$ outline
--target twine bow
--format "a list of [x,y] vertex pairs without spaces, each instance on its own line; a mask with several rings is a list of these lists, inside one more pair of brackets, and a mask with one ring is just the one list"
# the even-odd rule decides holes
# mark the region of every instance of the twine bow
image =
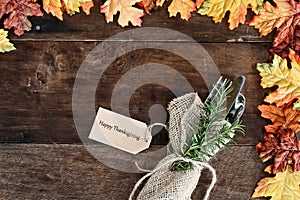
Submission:
[[180,156],[177,157],[172,159],[171,159],[166,162],[145,175],[136,183],[130,195],[129,200],[133,200],[133,198],[138,188],[143,182],[144,180],[152,175],[164,167],[176,161],[181,160],[186,162],[190,162],[194,164],[194,166],[201,167],[209,169],[212,174],[212,180],[209,187],[208,188],[204,197],[204,200],[208,200],[209,196],[209,195],[215,184],[217,180],[216,172],[214,168],[210,165],[207,163],[197,161]]

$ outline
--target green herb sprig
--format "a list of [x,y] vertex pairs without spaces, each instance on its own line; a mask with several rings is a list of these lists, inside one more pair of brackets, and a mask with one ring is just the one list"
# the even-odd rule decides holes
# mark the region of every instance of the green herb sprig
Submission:
[[[212,157],[216,158],[215,151],[217,148],[220,149],[223,147],[228,148],[227,142],[234,142],[233,138],[237,132],[244,133],[244,127],[239,119],[238,119],[231,124],[224,122],[226,115],[226,101],[228,96],[232,90],[231,81],[225,80],[219,80],[215,86],[214,84],[214,94],[210,94],[208,101],[205,102],[203,106],[198,108],[203,110],[203,115],[200,116],[198,128],[191,133],[191,138],[187,138],[187,142],[182,150],[182,155],[187,158],[197,161],[208,162]],[[193,163],[180,160],[172,163],[172,169],[178,171],[185,171],[194,168],[190,165]]]

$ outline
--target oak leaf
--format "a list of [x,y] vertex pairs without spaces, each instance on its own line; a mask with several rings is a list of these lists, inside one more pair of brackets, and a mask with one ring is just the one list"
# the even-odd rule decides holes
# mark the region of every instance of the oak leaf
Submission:
[[144,14],[143,10],[133,7],[136,3],[140,2],[140,0],[107,0],[100,8],[100,12],[105,14],[105,16],[107,23],[112,22],[113,22],[113,16],[117,14],[119,11],[118,23],[123,27],[128,26],[130,21],[133,26],[141,26],[142,21],[141,18]]
[[5,31],[2,29],[0,29],[0,52],[8,52],[14,50],[15,50],[15,48],[13,44],[11,43],[10,42],[8,38],[7,37],[7,31]]
[[271,103],[276,103],[276,105],[280,107],[289,102],[295,99],[300,97],[300,60],[298,55],[296,55],[294,51],[290,50],[289,57],[291,61],[291,69],[288,65],[287,59],[284,59],[274,54],[273,63],[258,63],[257,68],[260,73],[261,78],[261,86],[264,88],[270,88],[275,86],[279,86],[276,90],[270,93],[265,99],[266,102]]
[[27,31],[31,30],[31,26],[32,26],[31,22],[28,20],[28,16],[42,16],[43,14],[40,9],[40,5],[38,3],[34,2],[31,0],[1,0],[0,5],[0,18],[2,18],[4,14],[8,14],[8,16],[4,21],[4,27],[8,29],[12,28],[13,26],[14,30],[14,33],[19,36],[20,36],[25,32],[23,31]]
[[266,131],[269,132],[273,133],[281,126],[285,128],[289,128],[293,130],[293,132],[297,132],[300,131],[300,123],[299,125],[300,119],[300,111],[293,109],[293,102],[289,102],[291,103],[286,104],[280,108],[274,105],[262,105],[258,106],[258,109],[262,112],[261,116],[265,118],[270,119],[273,123],[274,124],[265,126]]
[[274,0],[275,5],[273,5],[269,2],[266,2],[263,9],[247,23],[253,26],[259,30],[261,36],[264,36],[270,33],[273,29],[277,28],[276,36],[275,34],[273,44],[270,49],[270,53],[279,55],[284,58],[288,57],[289,51],[289,47],[297,51],[300,51],[300,16],[300,3],[293,0]]
[[300,171],[300,141],[296,138],[296,133],[291,130],[291,129],[280,127],[274,133],[266,132],[264,136],[265,142],[261,142],[256,145],[256,150],[259,154],[259,158],[264,162],[269,160],[274,159],[274,163],[271,167],[270,172],[274,174],[280,172],[285,171],[288,164],[293,166],[293,171]]
[[229,19],[228,18],[229,25],[229,29],[231,30],[237,27],[238,27],[239,23],[244,24],[245,22],[245,17],[247,13],[247,8],[251,8],[256,14],[262,7],[262,0],[234,0],[236,1],[228,0],[206,0],[202,5],[198,11],[199,14],[203,15],[207,15],[211,17],[213,17],[213,21],[216,23],[221,22],[227,12],[230,12]]
[[[300,189],[299,185],[300,181],[300,171],[294,172],[292,172],[291,167],[287,166],[286,170],[283,172],[277,173],[275,177],[269,177],[261,179],[257,185],[258,185],[254,192],[251,198],[268,197],[272,197],[271,200],[299,200],[300,198]],[[270,173],[270,169],[268,166],[265,170],[265,171]]]

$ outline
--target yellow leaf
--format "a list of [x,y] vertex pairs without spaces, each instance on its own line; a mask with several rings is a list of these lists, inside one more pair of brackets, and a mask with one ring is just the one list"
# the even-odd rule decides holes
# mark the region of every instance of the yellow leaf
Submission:
[[43,0],[43,7],[45,11],[49,14],[50,13],[54,16],[61,20],[63,20],[63,11],[67,11],[68,14],[71,15],[75,14],[76,12],[80,12],[80,7],[82,7],[83,11],[88,15],[90,12],[90,8],[94,6],[93,1],[94,0]]
[[13,44],[11,43],[10,42],[8,38],[7,40],[7,31],[5,31],[2,29],[0,29],[0,52],[8,52],[14,50],[15,50],[15,48]]
[[43,0],[43,8],[46,12],[47,13],[49,14],[50,13],[54,16],[61,20],[63,20],[62,14],[64,13],[61,10],[62,5],[61,4],[61,0]]
[[294,1],[292,0],[273,0],[276,5],[277,6],[273,6],[269,1],[265,2],[263,10],[262,8],[259,13],[251,19],[248,23],[249,25],[253,26],[259,30],[261,36],[264,36],[270,33],[274,28],[278,28],[283,24],[288,22],[290,18],[292,18],[297,12],[295,8],[292,6],[296,3],[290,3]]
[[229,25],[229,29],[231,30],[237,27],[238,27],[239,23],[240,23],[244,24],[245,20],[245,17],[247,13],[247,8],[250,7],[254,12],[258,12],[261,9],[262,5],[262,0],[210,0],[206,0],[202,5],[198,11],[199,14],[203,15],[207,15],[211,17],[213,17],[214,22],[216,23],[221,22],[227,12],[230,12],[229,19],[228,18]]
[[258,63],[257,68],[260,73],[261,78],[261,86],[264,88],[270,88],[277,85],[279,87],[275,91],[270,93],[265,99],[266,102],[272,103],[276,103],[276,105],[280,107],[289,102],[295,99],[300,97],[300,59],[298,55],[296,55],[294,51],[290,50],[289,57],[291,61],[291,68],[288,67],[287,60],[275,55],[272,63]]
[[140,18],[145,15],[144,14],[143,10],[133,7],[137,2],[140,2],[140,0],[107,0],[100,8],[100,12],[105,14],[106,19],[107,23],[112,22],[113,22],[113,16],[117,14],[119,11],[119,15],[118,22],[122,27],[127,26],[128,26],[130,21],[133,26],[141,26],[142,21]]
[[[256,189],[251,198],[266,197],[272,197],[271,200],[299,200],[300,198],[300,185],[299,187],[300,179],[300,171],[294,172],[292,172],[292,167],[288,165],[286,169],[286,171],[277,173],[275,177],[270,177],[264,178],[260,180]],[[270,167],[267,167],[265,171],[270,172]]]
[[168,8],[169,14],[170,17],[175,16],[178,14],[176,13],[180,13],[182,19],[187,20],[191,17],[191,12],[195,11],[196,9],[196,4],[191,0],[173,0],[169,7]]
[[75,14],[75,12],[80,12],[79,7],[80,7],[80,3],[79,0],[63,0],[64,4],[65,4],[66,8],[68,14],[71,15]]
[[300,100],[298,100],[298,101],[294,103],[294,106],[295,110],[300,111]]

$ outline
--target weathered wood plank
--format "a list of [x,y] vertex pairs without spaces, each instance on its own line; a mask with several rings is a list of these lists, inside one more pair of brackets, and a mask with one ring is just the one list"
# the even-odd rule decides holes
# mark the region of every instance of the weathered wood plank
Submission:
[[[143,175],[120,172],[107,167],[90,155],[82,145],[68,145],[16,144],[12,145],[0,144],[0,188],[1,198],[6,199],[109,199],[122,200],[127,199],[135,183]],[[223,150],[218,153],[218,160],[212,160],[212,166],[217,170],[218,181],[211,194],[210,200],[244,200],[249,199],[259,179],[267,175],[263,173],[264,165],[258,159],[255,151],[252,146],[233,146],[231,150]],[[202,174],[197,187],[193,194],[193,199],[202,199],[207,187],[211,179],[210,173],[205,169]]]
[[[0,91],[1,96],[0,103],[0,142],[75,143],[80,143],[74,124],[72,113],[72,90],[77,71],[87,55],[98,43],[94,42],[17,42],[18,50],[0,55],[0,82],[1,86]],[[247,135],[238,137],[238,143],[255,145],[262,138],[263,124],[266,122],[261,119],[260,114],[256,107],[261,104],[265,93],[259,85],[260,79],[255,67],[256,63],[266,61],[268,56],[267,50],[269,45],[264,43],[257,43],[253,44],[241,43],[229,44],[223,43],[202,45],[208,52],[218,67],[219,72],[225,77],[230,78],[243,73],[247,80],[243,92],[247,99],[247,107],[243,119],[246,126]],[[204,99],[209,91],[202,77],[189,63],[179,56],[166,51],[142,49],[122,56],[111,64],[99,81],[96,96],[95,110],[99,105],[111,109],[111,97],[113,89],[122,76],[131,69],[145,63],[158,63],[166,65],[176,70],[180,75],[185,77],[195,90]],[[149,123],[148,111],[150,106],[158,103],[166,107],[169,101],[175,97],[174,93],[165,87],[155,84],[146,84],[136,90],[130,99],[129,109],[132,117]],[[167,72],[162,75],[162,79],[170,79],[172,85],[184,94],[185,90],[177,77]],[[154,138],[154,143],[166,143],[166,134]],[[129,99],[120,94],[119,99]],[[88,85],[84,90],[88,91],[91,89]],[[90,124],[85,128],[90,129]]]
[[[104,15],[99,13],[99,8],[103,1],[96,1],[96,5],[91,11],[91,15],[87,16],[83,13],[77,14],[73,16],[64,15],[64,20],[61,21],[47,14],[43,17],[32,17],[32,31],[23,35],[21,38],[10,34],[10,38],[14,41],[22,40],[23,41],[29,40],[36,41],[101,41],[123,31],[135,28],[131,26],[123,28],[116,24],[117,18],[116,16],[114,22],[107,24],[104,19]],[[272,35],[265,37],[260,37],[258,31],[247,25],[240,25],[240,27],[232,31],[228,30],[228,18],[223,19],[222,23],[214,25],[211,18],[194,13],[189,21],[182,20],[179,16],[170,18],[169,19],[166,6],[171,2],[167,2],[164,8],[159,8],[150,15],[143,16],[143,27],[157,27],[166,28],[178,31],[188,35],[199,42],[268,42],[272,41]],[[249,21],[251,15],[251,11],[247,17]]]

